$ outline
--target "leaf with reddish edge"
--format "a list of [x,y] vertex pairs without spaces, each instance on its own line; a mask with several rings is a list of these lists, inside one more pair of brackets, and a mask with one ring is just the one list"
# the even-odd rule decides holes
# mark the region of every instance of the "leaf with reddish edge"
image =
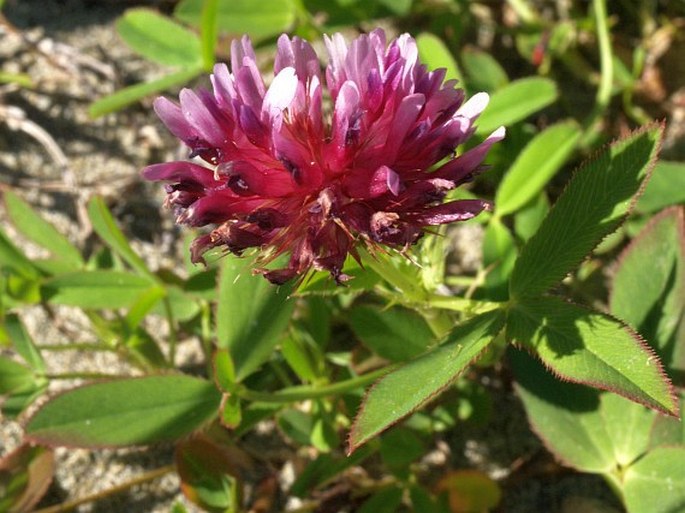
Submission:
[[585,384],[597,388],[613,392],[658,411],[674,416],[678,415],[679,408],[672,384],[664,372],[661,362],[653,351],[637,333],[620,321],[608,315],[552,297],[526,299],[513,305],[509,311],[506,331],[507,339],[538,356],[549,370],[562,380]]
[[663,131],[663,125],[651,124],[616,142],[587,163],[577,172],[555,204],[536,233],[523,248],[512,272],[510,284],[510,296],[515,299],[538,296],[563,279],[566,274],[581,262],[600,241],[618,227],[629,213],[652,171],[660,145]]
[[625,503],[630,513],[677,513],[685,511],[685,447],[662,447],[654,449],[643,458],[627,469],[624,475],[623,488]]
[[[586,472],[613,473],[619,468],[625,468],[643,455],[648,450],[654,421],[657,416],[655,412],[612,393],[602,392],[579,384],[562,382],[546,371],[542,364],[523,351],[510,348],[508,354],[516,380],[516,390],[523,403],[533,429],[544,442],[548,449],[567,465]],[[672,417],[658,416],[673,421]]]
[[28,440],[51,446],[103,447],[141,445],[178,439],[197,429],[217,415],[221,395],[211,382],[185,375],[160,375],[115,380],[86,385],[58,395],[42,406],[28,421],[25,427]]
[[680,342],[685,335],[685,243],[685,213],[681,207],[672,207],[655,216],[623,252],[619,259],[619,265],[613,279],[610,300],[610,308],[613,313],[630,324],[650,342],[663,361],[669,374],[679,386],[685,384],[685,346]]
[[180,442],[177,446],[175,456],[176,465],[181,482],[181,488],[186,498],[206,511],[220,513],[225,513],[238,511],[242,493],[242,484],[239,473],[239,468],[234,462],[233,447],[219,445],[204,437],[196,437],[189,440]]
[[348,455],[373,437],[413,412],[434,398],[450,384],[473,361],[482,353],[502,328],[504,321],[504,313],[500,310],[494,310],[475,317],[456,327],[442,344],[381,378],[367,393],[351,429],[348,441]]
[[9,454],[0,459],[0,489],[6,493],[0,499],[0,511],[7,512],[19,512],[32,510],[48,489],[52,480],[55,468],[53,451],[44,447],[24,444]]

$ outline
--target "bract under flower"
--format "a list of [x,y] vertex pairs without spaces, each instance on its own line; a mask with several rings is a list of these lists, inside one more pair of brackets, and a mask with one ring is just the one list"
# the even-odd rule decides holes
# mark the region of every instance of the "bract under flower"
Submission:
[[[193,226],[217,225],[211,232],[196,239],[191,247],[193,261],[202,262],[205,251],[218,247],[239,255],[248,248],[258,248],[262,265],[284,252],[290,255],[286,268],[260,271],[273,283],[283,283],[312,269],[328,271],[339,283],[347,278],[341,270],[348,253],[356,257],[356,244],[384,245],[403,250],[417,242],[426,227],[469,219],[490,206],[482,200],[442,201],[448,191],[467,181],[483,169],[482,162],[491,145],[505,137],[502,127],[474,148],[434,169],[434,165],[449,156],[474,133],[474,123],[487,104],[488,95],[480,92],[464,103],[464,92],[452,81],[444,82],[445,70],[428,71],[419,61],[416,43],[407,33],[386,44],[385,34],[380,28],[347,44],[339,33],[325,39],[330,59],[323,78],[316,53],[307,41],[283,35],[279,38],[273,80],[267,89],[262,79],[249,38],[232,42],[230,72],[225,63],[217,64],[211,77],[212,91],[183,89],[180,94],[180,105],[159,97],[153,107],[168,129],[206,163],[176,162],[151,165],[142,172],[147,179],[168,182],[166,204],[177,212],[177,222]],[[324,98],[331,98],[331,115],[324,113]]]

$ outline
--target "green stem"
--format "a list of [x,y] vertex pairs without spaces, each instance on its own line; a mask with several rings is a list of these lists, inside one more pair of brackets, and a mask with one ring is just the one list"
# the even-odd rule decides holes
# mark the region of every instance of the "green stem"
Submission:
[[266,393],[243,389],[237,392],[241,398],[250,401],[268,403],[287,403],[300,401],[337,395],[363,387],[373,382],[395,368],[395,365],[390,365],[385,367],[361,376],[324,386],[302,386],[287,388],[274,393]]
[[419,311],[435,336],[439,339],[446,335],[455,325],[454,321],[451,315],[444,309],[429,308],[427,309],[422,309]]
[[428,304],[432,307],[440,309],[450,310],[465,313],[469,315],[475,315],[493,310],[502,307],[502,303],[469,299],[456,296],[445,296],[434,294],[428,298]]
[[208,301],[202,301],[200,304],[201,311],[200,318],[200,342],[207,364],[208,375],[213,375],[213,370],[212,355],[213,351],[212,340],[211,317],[211,307]]
[[600,81],[596,96],[595,105],[590,115],[584,124],[586,131],[582,144],[586,146],[590,144],[599,134],[600,129],[599,124],[600,119],[609,105],[611,99],[613,80],[613,64],[606,5],[606,0],[593,0],[592,6],[597,28],[597,33],[600,55]]
[[53,374],[44,374],[44,377],[50,380],[62,380],[85,379],[111,379],[131,377],[119,374],[113,374],[94,372],[65,372],[67,373]]
[[121,484],[82,498],[38,510],[34,510],[33,513],[65,513],[76,509],[78,506],[100,500],[129,489],[141,484],[157,479],[167,474],[175,471],[176,466],[172,464],[144,473],[136,478]]
[[163,300],[164,309],[167,320],[169,327],[169,352],[168,359],[171,366],[174,367],[175,363],[177,340],[178,340],[176,328],[175,321],[168,296],[165,296]]
[[91,351],[112,352],[116,352],[117,348],[110,346],[103,345],[102,343],[67,343],[63,344],[52,345],[42,344],[36,345],[37,349],[44,351]]

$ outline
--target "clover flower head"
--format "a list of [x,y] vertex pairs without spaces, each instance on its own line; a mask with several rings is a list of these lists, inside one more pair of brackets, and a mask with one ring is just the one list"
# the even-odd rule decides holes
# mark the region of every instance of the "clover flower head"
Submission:
[[259,71],[250,39],[246,37],[231,44],[231,71],[223,62],[216,65],[210,78],[213,91],[182,89],[179,105],[163,97],[156,99],[154,109],[170,131],[190,148],[192,157],[199,157],[203,163],[180,161],[151,165],[142,172],[147,179],[168,182],[166,204],[175,210],[178,223],[198,227],[212,224],[213,230],[195,239],[191,248],[193,262],[203,262],[203,254],[215,247],[238,255],[249,248],[259,248],[259,266],[284,253],[289,254],[288,266],[276,270],[257,269],[272,283],[283,283],[312,269],[328,271],[339,283],[348,279],[341,271],[348,253],[358,259],[357,245],[373,248],[382,245],[403,250],[417,242],[427,227],[469,219],[490,206],[482,200],[442,201],[448,192],[483,170],[482,162],[491,145],[505,137],[501,127],[474,148],[457,157],[454,150],[474,133],[474,123],[487,104],[488,95],[480,92],[465,102],[463,90],[456,88],[456,80],[444,81],[445,70],[428,71],[419,61],[416,41],[406,33],[387,44],[385,34],[380,28],[347,44],[339,33],[325,39],[329,60],[324,74],[312,45],[300,38],[283,35],[278,39],[273,80],[267,89]]

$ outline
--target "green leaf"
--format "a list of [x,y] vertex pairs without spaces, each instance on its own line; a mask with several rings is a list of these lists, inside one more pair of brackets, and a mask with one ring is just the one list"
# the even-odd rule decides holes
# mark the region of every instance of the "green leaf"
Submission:
[[125,236],[116,224],[112,215],[102,198],[98,197],[94,197],[89,203],[87,208],[89,217],[95,231],[110,248],[120,256],[134,269],[142,275],[152,276],[145,263],[140,256],[135,253],[129,244]]
[[153,312],[159,315],[165,316],[167,312],[166,310],[167,306],[164,301],[166,301],[171,312],[173,318],[181,322],[187,322],[196,316],[200,311],[200,306],[197,300],[193,297],[186,293],[177,286],[169,285],[166,289],[167,296],[165,300],[156,304]]
[[681,342],[685,333],[685,240],[685,216],[681,207],[672,207],[655,216],[620,256],[618,268],[614,276],[610,300],[611,311],[620,318],[626,321],[648,340],[664,362],[670,374],[682,385],[685,381],[685,348]]
[[28,257],[18,248],[13,244],[4,232],[0,229],[0,271],[4,268],[9,268],[24,278],[31,280],[37,278],[39,274],[36,268]]
[[483,286],[488,292],[488,299],[506,301],[508,280],[515,263],[517,255],[517,249],[510,231],[498,217],[492,217],[484,233],[482,252],[483,252],[483,267],[487,272]]
[[116,30],[119,35],[129,47],[142,56],[152,61],[163,65],[172,66],[192,67],[197,66],[202,62],[201,47],[200,41],[197,35],[167,17],[147,8],[134,8],[126,11],[116,22]]
[[70,264],[74,267],[83,267],[83,260],[79,251],[61,234],[49,223],[36,213],[29,205],[13,192],[8,190],[4,194],[5,205],[8,216],[17,229],[29,239],[45,248],[57,258]]
[[550,79],[538,77],[530,77],[514,81],[493,93],[488,106],[478,119],[477,134],[488,134],[500,126],[509,126],[554,103],[558,96],[558,91],[554,82]]
[[135,363],[147,370],[151,370],[170,367],[164,356],[160,347],[150,334],[142,328],[138,327],[131,333],[127,335],[124,341],[125,347],[129,350],[127,354]]
[[229,350],[235,365],[236,379],[240,381],[260,367],[272,354],[290,320],[296,302],[288,297],[292,290],[290,284],[277,287],[271,284],[261,276],[251,274],[252,262],[232,257],[224,257],[219,287],[219,302],[217,308],[217,344],[219,348]]
[[545,370],[541,364],[523,352],[511,350],[510,357],[517,383],[517,391],[522,400],[534,430],[542,439],[549,450],[568,465],[585,472],[615,473],[631,464],[648,451],[654,421],[657,416],[655,412],[612,393],[601,392],[582,385],[562,382]]
[[401,504],[403,492],[401,488],[395,487],[391,487],[375,493],[360,506],[356,511],[359,513],[395,513],[400,505]]
[[384,358],[394,361],[401,361],[410,359],[424,352],[435,340],[433,333],[423,318],[414,311],[399,307],[384,309],[376,306],[366,305],[355,306],[351,311],[349,320],[350,325],[356,336],[368,347]]
[[32,441],[50,446],[61,445],[84,447],[100,447],[138,445],[175,440],[192,432],[213,418],[216,414],[222,396],[210,382],[185,375],[161,375],[141,378],[122,379],[88,385],[68,391],[51,399],[30,418],[26,426],[27,437]]
[[496,310],[475,317],[454,329],[445,342],[380,379],[368,392],[358,413],[350,432],[348,452],[352,452],[370,439],[433,399],[442,391],[475,359],[479,356],[500,330],[503,324],[503,312]]
[[536,197],[516,213],[514,221],[514,229],[516,234],[521,240],[526,241],[530,239],[540,227],[550,209],[549,200],[545,191],[541,191]]
[[218,16],[218,0],[206,0],[203,4],[201,15],[201,25],[200,29],[201,35],[201,49],[203,66],[207,70],[211,70],[215,60],[215,51],[218,35],[218,26],[217,22]]
[[656,165],[652,176],[636,206],[636,211],[646,214],[657,212],[667,206],[685,203],[685,163],[681,162],[676,162],[660,161]]
[[[252,0],[219,0],[217,18],[218,26],[221,32],[236,36],[248,34],[254,42],[289,31],[296,19],[296,10],[295,3],[291,0],[261,0],[258,5]],[[174,11],[174,16],[187,23],[196,26],[200,26],[203,0],[182,0],[177,5]]]
[[523,248],[513,271],[510,284],[510,295],[514,298],[537,296],[559,281],[595,247],[602,238],[616,229],[628,213],[640,188],[651,172],[657,153],[662,131],[661,126],[653,125],[634,133],[612,145],[578,171],[549,213],[539,230]]
[[300,333],[292,333],[284,339],[281,346],[281,353],[288,364],[293,370],[298,377],[304,381],[314,381],[319,375],[311,348],[311,344],[306,341],[306,334]]
[[48,381],[44,380],[40,383],[34,383],[34,385],[30,390],[19,391],[4,397],[0,405],[0,410],[3,416],[9,419],[16,419],[32,404],[45,393],[48,385]]
[[49,303],[81,307],[85,309],[111,309],[130,307],[136,302],[142,293],[156,286],[147,278],[128,273],[113,271],[85,271],[61,275],[44,282],[42,288],[42,295]]
[[552,453],[565,464],[580,470],[588,472],[606,473],[611,471],[615,466],[611,435],[603,425],[599,408],[599,393],[591,388],[573,383],[562,382],[547,371],[540,363],[524,352],[510,348],[509,357],[516,380],[516,392],[522,400],[533,429]]
[[117,111],[143,98],[148,96],[181,84],[185,84],[202,72],[202,67],[199,66],[188,69],[184,69],[164,76],[158,79],[129,86],[121,89],[112,94],[106,96],[95,101],[89,106],[88,111],[90,117],[95,118]]
[[412,6],[413,0],[378,0],[378,2],[388,8],[394,15],[399,16],[405,16],[409,14]]
[[321,271],[313,272],[311,276],[304,280],[297,290],[298,295],[316,294],[319,295],[337,295],[348,294],[359,291],[366,291],[372,288],[380,281],[380,277],[369,268],[362,268],[352,257],[348,257],[343,267],[342,272],[352,278],[342,288],[331,278],[330,273]]
[[[685,419],[682,418],[678,419],[661,415],[657,415],[655,419],[650,436],[650,448],[662,446],[672,446],[676,445],[685,446]],[[685,411],[685,392],[682,388],[679,392],[680,412]]]
[[685,511],[685,447],[656,448],[638,462],[627,469],[624,476],[623,487],[625,502],[630,513],[677,513]]
[[498,62],[487,52],[478,49],[474,47],[467,47],[461,53],[461,61],[463,64],[465,72],[469,78],[469,83],[472,91],[483,91],[491,93],[507,85],[509,81],[507,74]]
[[671,385],[663,370],[662,364],[637,333],[621,322],[607,315],[551,297],[530,298],[515,305],[509,310],[507,322],[507,339],[536,354],[551,371],[561,379],[586,384],[599,389],[611,391],[656,410],[672,415],[677,415],[678,407]]
[[4,320],[4,328],[13,346],[17,352],[29,365],[32,369],[40,373],[44,373],[46,369],[45,361],[19,318],[16,314],[7,314]]
[[532,200],[545,186],[554,175],[565,163],[574,150],[576,145],[580,138],[581,131],[576,121],[567,121],[558,123],[547,128],[530,141],[521,152],[508,171],[498,189],[495,199],[496,213],[501,216],[515,212]]
[[400,426],[390,430],[382,436],[379,451],[384,463],[394,472],[401,471],[408,471],[410,464],[425,454],[426,450],[425,444],[421,440],[412,430],[404,428]]
[[323,454],[309,464],[299,476],[291,488],[291,494],[298,497],[303,497],[316,488],[337,477],[347,469],[359,465],[371,455],[375,451],[368,447],[363,447],[354,454],[347,457],[335,457],[330,454]]
[[420,58],[421,62],[431,69],[446,68],[446,73],[445,80],[456,79],[463,84],[463,76],[452,53],[441,39],[435,35],[427,32],[422,32],[416,38]]
[[181,488],[185,496],[204,511],[216,513],[234,513],[239,511],[239,499],[242,489],[235,460],[237,459],[233,448],[219,445],[203,438],[196,438],[178,443],[175,456],[176,465],[181,482]]
[[313,419],[311,414],[295,409],[285,409],[279,413],[277,420],[279,428],[283,431],[284,434],[298,444],[305,446],[309,445],[311,437],[311,433],[313,428]]
[[8,394],[22,391],[32,387],[34,383],[34,376],[32,371],[28,368],[6,357],[0,356],[0,397]]
[[[13,73],[0,70],[0,84],[16,84],[24,88],[34,88],[35,85],[30,75],[23,73]],[[0,2],[0,10],[2,6],[2,2]]]

